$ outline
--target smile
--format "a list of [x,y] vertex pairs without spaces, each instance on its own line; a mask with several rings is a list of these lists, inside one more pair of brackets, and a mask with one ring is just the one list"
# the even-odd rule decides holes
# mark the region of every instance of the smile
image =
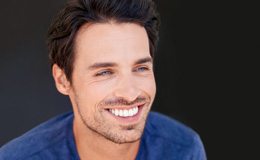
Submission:
[[136,107],[135,107],[128,109],[109,109],[109,112],[116,116],[121,117],[130,117],[135,116],[138,112],[139,109],[137,105]]

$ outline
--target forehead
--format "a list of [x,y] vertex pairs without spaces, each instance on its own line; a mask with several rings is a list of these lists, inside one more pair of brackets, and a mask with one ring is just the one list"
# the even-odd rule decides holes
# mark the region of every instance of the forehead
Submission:
[[113,62],[114,61],[121,61],[119,60],[129,61],[138,59],[150,56],[149,46],[149,42],[147,34],[143,26],[133,23],[117,23],[112,22],[108,23],[102,23],[86,24],[81,27],[78,32],[76,36],[75,43],[75,61],[79,61],[84,60],[85,63],[89,63],[102,61],[106,62],[109,61]]

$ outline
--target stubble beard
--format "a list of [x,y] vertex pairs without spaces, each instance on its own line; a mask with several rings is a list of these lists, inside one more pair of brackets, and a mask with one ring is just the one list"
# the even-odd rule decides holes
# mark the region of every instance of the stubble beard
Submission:
[[[87,129],[91,131],[96,135],[100,137],[102,137],[108,140],[117,144],[132,143],[136,142],[140,140],[143,133],[146,122],[146,121],[150,108],[149,106],[144,106],[143,111],[140,123],[136,124],[137,125],[118,126],[111,124],[106,125],[106,121],[104,117],[102,117],[102,112],[107,112],[104,110],[97,110],[98,113],[94,114],[94,119],[86,118],[82,112],[80,105],[76,99],[77,110],[81,120],[86,128]],[[78,97],[75,98],[78,99]]]

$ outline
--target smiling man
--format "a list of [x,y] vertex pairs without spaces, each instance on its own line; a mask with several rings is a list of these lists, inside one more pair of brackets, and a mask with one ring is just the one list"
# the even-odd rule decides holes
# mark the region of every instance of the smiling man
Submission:
[[153,70],[153,60],[158,38],[158,17],[154,4],[151,0],[71,0],[57,16],[50,28],[48,36],[48,44],[53,75],[58,91],[63,94],[69,96],[72,104],[73,112],[60,115],[46,122],[7,144],[0,149],[0,160],[6,160],[27,159],[25,160],[51,159],[114,160],[156,160],[160,159],[173,160],[205,160],[205,153],[199,136],[193,131],[180,123],[163,115],[150,111],[156,92],[156,88]]

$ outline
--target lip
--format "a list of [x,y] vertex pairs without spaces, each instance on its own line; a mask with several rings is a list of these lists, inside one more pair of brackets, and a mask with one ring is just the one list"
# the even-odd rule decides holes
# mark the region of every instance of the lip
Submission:
[[110,117],[111,117],[121,124],[125,124],[129,125],[133,124],[131,125],[138,123],[140,120],[141,114],[142,116],[143,108],[144,108],[146,103],[142,103],[141,105],[136,104],[135,107],[138,106],[138,113],[136,115],[129,117],[124,117],[116,116],[109,111],[109,109],[129,109],[134,107],[132,106],[125,108],[127,107],[122,108],[124,107],[117,107],[106,109],[106,111]]
[[114,109],[125,110],[123,109],[127,110],[131,109],[137,106],[140,107],[138,106],[142,106],[146,104],[146,102],[142,102],[144,103],[137,103],[133,105],[129,106],[125,107],[127,106],[117,106],[115,107],[103,108],[107,110],[112,109]]

